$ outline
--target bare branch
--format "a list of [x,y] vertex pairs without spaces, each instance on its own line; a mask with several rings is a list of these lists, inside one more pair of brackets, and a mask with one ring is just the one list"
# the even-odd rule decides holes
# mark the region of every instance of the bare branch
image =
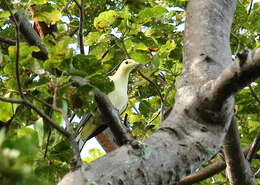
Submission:
[[[250,51],[246,50],[238,55],[238,59],[235,61],[229,66],[220,74],[216,80],[210,82],[212,86],[210,90],[212,92],[206,91],[208,95],[206,95],[205,101],[213,100],[212,101],[213,103],[218,105],[219,106],[223,105],[222,104],[218,102],[224,102],[227,98],[236,93],[240,90],[245,87],[250,83],[257,79],[260,75],[260,48],[259,48],[254,51]],[[203,92],[204,91],[206,89],[202,89]]]
[[230,127],[224,141],[224,149],[225,159],[227,166],[227,175],[229,180],[232,185],[254,185],[254,178],[252,172],[250,168],[250,165],[243,154],[242,150],[240,146],[240,140],[235,118],[233,116]]
[[79,33],[79,38],[80,52],[81,54],[85,54],[84,47],[84,42],[83,35],[84,37],[83,33],[84,19],[84,0],[81,0],[81,4],[79,8],[80,14],[80,18]]
[[251,161],[255,153],[259,150],[260,146],[260,130],[259,130],[252,144],[251,145],[251,146],[246,158],[247,158],[248,161]]
[[20,30],[19,28],[20,24],[19,26],[20,23],[13,14],[11,9],[10,8],[9,4],[5,1],[6,4],[8,9],[11,16],[11,19],[14,21],[16,30],[16,58],[15,63],[16,75],[16,79],[18,87],[18,90],[20,95],[22,99],[24,99],[24,95],[22,90],[22,86],[20,78],[19,62],[20,48]]
[[0,97],[0,100],[6,102],[19,104],[23,104],[26,102],[23,100],[17,100],[6,98]]
[[50,129],[48,133],[46,147],[45,145],[44,158],[48,157],[47,156],[48,150],[48,147],[49,143],[52,130]]
[[164,101],[164,97],[163,97],[159,88],[156,83],[155,83],[148,78],[143,74],[141,73],[143,72],[138,71],[138,74],[143,78],[146,80],[154,87],[160,98],[161,103],[165,102]]
[[81,0],[80,4],[77,0],[73,0],[77,6],[79,10],[80,16],[79,31],[79,40],[80,52],[81,54],[85,54],[84,47],[83,31],[84,21],[84,0]]
[[257,95],[251,85],[248,86],[252,96],[253,96],[260,106],[260,100],[257,96]]
[[79,9],[81,8],[81,6],[77,0],[73,0]]
[[179,181],[178,185],[190,185],[199,182],[215,175],[216,174],[220,173],[222,171],[226,168],[226,165],[224,161],[218,161],[202,169],[194,174],[191,175],[184,178]]
[[123,36],[120,40],[122,44],[123,48],[124,51],[128,59],[129,58],[130,60],[131,57],[126,48],[124,41],[124,37]]
[[43,112],[37,107],[32,104],[32,103],[25,99],[24,101],[24,105],[25,104],[35,111],[36,112],[44,119],[47,121],[48,121],[49,125],[53,128],[54,128],[60,132],[61,133],[68,138],[72,137],[71,136],[71,134],[54,122],[50,117]]

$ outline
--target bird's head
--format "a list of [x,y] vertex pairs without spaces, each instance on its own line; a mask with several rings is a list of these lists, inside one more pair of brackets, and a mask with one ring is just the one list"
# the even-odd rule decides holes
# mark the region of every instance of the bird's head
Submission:
[[135,68],[140,65],[140,64],[135,61],[132,59],[127,59],[125,60],[120,64],[119,69],[126,72],[130,72]]

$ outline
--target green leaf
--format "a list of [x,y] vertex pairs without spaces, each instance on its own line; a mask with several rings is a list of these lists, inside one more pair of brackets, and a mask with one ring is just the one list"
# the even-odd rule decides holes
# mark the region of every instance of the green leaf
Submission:
[[11,103],[7,103],[7,102],[0,101],[0,121],[5,122],[7,122],[12,117],[14,113],[13,111],[13,107]]
[[33,0],[33,3],[36,4],[45,4],[49,1],[47,0]]
[[146,117],[149,115],[150,109],[151,106],[149,102],[145,100],[144,100],[140,102],[139,109],[140,113]]
[[95,160],[105,155],[105,153],[98,149],[94,149],[94,148],[89,150],[86,152],[90,155],[82,160],[85,162],[90,163],[90,162]]
[[85,44],[89,46],[90,46],[97,42],[100,37],[102,34],[99,32],[90,32],[87,36],[85,40]]
[[98,88],[99,89],[103,92],[107,94],[113,90],[114,88],[114,83],[108,78],[106,74],[100,75],[102,74],[99,74],[94,76],[89,79],[91,84]]
[[53,7],[51,4],[41,4],[43,5],[38,5],[33,7],[33,8],[35,11],[35,13],[34,18],[38,21],[42,21],[48,24],[54,24],[60,20],[61,16],[61,12]]
[[67,115],[68,111],[68,105],[67,100],[66,102],[63,98],[62,100],[58,100],[57,102],[57,106],[61,111],[62,109],[62,112],[54,111],[52,115],[52,119],[55,120],[53,121],[59,125],[61,125],[64,121],[63,113],[65,115]]
[[138,63],[143,64],[147,64],[151,59],[149,55],[147,54],[149,53],[139,52],[131,52],[130,54],[131,58],[138,62]]
[[108,10],[110,11],[106,11],[99,14],[99,16],[94,19],[94,25],[96,29],[103,32],[105,31],[113,25],[116,21],[118,17],[119,16],[117,12],[113,10]]
[[140,12],[137,17],[137,22],[140,23],[144,23],[148,22],[152,20],[152,18],[155,18],[163,16],[167,11],[167,9],[163,7],[159,6],[154,6],[156,7],[148,8],[143,9],[145,10],[140,11]]
[[87,56],[85,55],[80,54],[72,57],[72,64],[75,70],[76,70],[85,74],[87,78],[88,77],[89,77],[96,73],[101,68],[101,64],[94,56],[88,55]]
[[109,49],[109,44],[105,42],[102,42],[98,44],[91,47],[91,52],[90,50],[89,55],[95,56],[97,60],[102,60],[104,56],[109,50],[110,48]]
[[38,136],[39,146],[42,147],[44,143],[43,138],[44,140],[44,129],[43,122],[42,118],[41,118],[37,120],[34,125],[34,129],[36,130]]
[[165,45],[162,45],[158,52],[159,55],[165,57],[169,55],[171,51],[175,49],[176,45],[175,41],[173,40],[168,40]]

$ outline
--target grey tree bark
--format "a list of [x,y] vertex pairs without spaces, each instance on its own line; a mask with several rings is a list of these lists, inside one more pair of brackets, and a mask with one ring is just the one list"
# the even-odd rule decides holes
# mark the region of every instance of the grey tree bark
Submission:
[[[236,4],[236,0],[190,0],[188,4],[187,13],[187,18],[185,30],[184,57],[184,66],[182,78],[177,87],[177,93],[173,109],[167,119],[163,122],[158,130],[149,138],[142,143],[137,143],[125,145],[97,160],[89,164],[85,169],[81,169],[70,173],[63,178],[59,185],[103,184],[124,185],[149,184],[153,185],[172,184],[176,184],[182,178],[190,174],[200,167],[204,163],[212,158],[219,152],[233,116],[234,100],[232,95],[242,88],[248,83],[260,76],[260,51],[247,53],[245,57],[237,62],[237,64],[232,64],[229,37],[231,25]],[[242,78],[247,75],[249,71],[253,71],[250,80]]]
[[235,118],[233,118],[228,132],[225,138],[224,143],[224,147],[225,159],[227,166],[226,170],[229,180],[232,185],[253,185],[254,183],[254,177],[252,172],[250,168],[250,163],[246,160],[245,155],[244,155],[240,146],[240,141],[238,129],[236,123]]

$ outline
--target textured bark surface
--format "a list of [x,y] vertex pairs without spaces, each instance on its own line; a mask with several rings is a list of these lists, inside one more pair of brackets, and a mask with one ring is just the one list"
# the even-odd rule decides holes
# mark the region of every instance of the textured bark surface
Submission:
[[[188,185],[196,183],[206,179],[215,175],[219,173],[224,170],[225,170],[226,166],[226,164],[224,160],[220,160],[218,161],[213,163],[195,173],[183,178],[183,179],[180,180],[178,185]],[[243,148],[243,153],[245,157],[247,155],[250,148],[248,145],[247,147]]]
[[230,127],[224,141],[224,146],[225,160],[227,165],[227,169],[226,169],[230,183],[233,185],[254,185],[254,177],[252,172],[250,168],[250,163],[246,160],[244,155],[240,146],[240,139],[237,126],[236,123],[235,118],[234,118],[231,123]]
[[182,79],[179,83],[174,107],[167,119],[161,125],[160,129],[149,138],[142,143],[137,143],[123,146],[103,157],[91,163],[86,168],[68,174],[58,185],[87,184],[99,184],[114,185],[118,184],[122,185],[126,184],[130,185],[143,184],[159,185],[166,184],[175,184],[182,178],[193,172],[219,152],[233,115],[233,107],[234,103],[232,94],[222,99],[218,99],[218,103],[202,97],[212,97],[213,95],[209,94],[214,86],[205,86],[210,81],[216,79],[231,62],[231,53],[229,43],[229,36],[231,24],[236,3],[236,0],[190,0],[188,5],[187,14],[187,19],[185,31],[184,58],[184,67]]

